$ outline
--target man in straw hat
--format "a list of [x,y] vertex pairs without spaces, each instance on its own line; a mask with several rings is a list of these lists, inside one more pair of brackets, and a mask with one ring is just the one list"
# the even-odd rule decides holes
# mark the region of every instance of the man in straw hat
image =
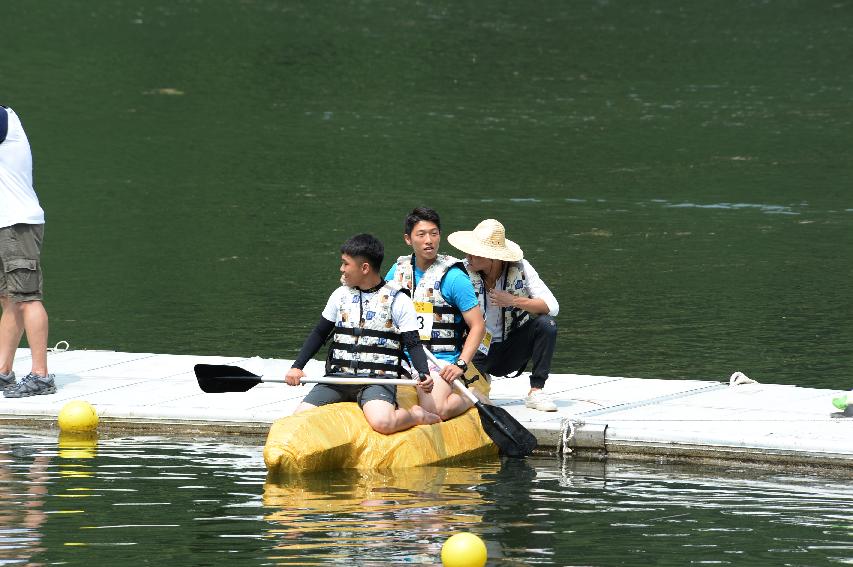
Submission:
[[556,342],[557,327],[554,318],[559,312],[559,303],[528,261],[523,259],[523,252],[516,243],[506,238],[504,226],[495,219],[487,219],[478,224],[474,231],[458,231],[448,235],[448,243],[467,254],[466,266],[486,319],[486,333],[473,362],[480,371],[501,376],[523,371],[532,358],[533,365],[530,380],[530,389],[525,401],[527,407],[542,411],[556,411],[556,404],[541,392],[550,373],[550,367]]
[[454,392],[451,386],[453,381],[463,376],[472,360],[485,333],[485,324],[481,309],[465,267],[459,259],[438,253],[441,236],[440,218],[436,210],[426,207],[418,207],[409,213],[404,222],[404,240],[414,253],[400,257],[385,276],[385,280],[392,280],[411,293],[418,315],[420,336],[423,343],[436,357],[449,363],[442,368],[430,368],[440,373],[442,380],[437,380],[431,392],[419,391],[419,400],[427,410],[436,413],[446,420],[459,415],[473,405],[467,397]]

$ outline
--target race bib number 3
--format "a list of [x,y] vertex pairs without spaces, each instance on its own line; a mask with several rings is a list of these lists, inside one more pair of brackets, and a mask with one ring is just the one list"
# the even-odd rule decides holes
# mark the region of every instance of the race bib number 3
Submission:
[[427,341],[432,338],[433,318],[433,304],[429,302],[414,302],[415,310],[417,315],[417,319],[419,327],[419,333],[421,340]]

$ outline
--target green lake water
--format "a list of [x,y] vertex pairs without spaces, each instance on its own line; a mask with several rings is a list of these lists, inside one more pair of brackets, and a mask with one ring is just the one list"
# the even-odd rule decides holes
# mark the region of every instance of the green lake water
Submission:
[[68,340],[74,348],[109,348],[128,351],[294,357],[337,280],[338,246],[357,231],[374,232],[386,242],[388,262],[405,252],[401,219],[415,206],[426,203],[440,210],[446,234],[492,216],[502,221],[561,302],[555,371],[642,377],[724,379],[737,369],[761,381],[840,389],[851,385],[853,362],[851,279],[853,272],[853,159],[853,5],[831,2],[538,2],[388,2],[120,1],[6,2],[0,94],[23,117],[34,149],[37,188],[48,214],[45,260],[52,340]]
[[694,564],[739,565],[841,565],[853,562],[853,517],[849,475],[816,477],[808,472],[751,470],[743,467],[694,467],[571,460],[563,464],[553,458],[483,462],[464,468],[426,467],[396,471],[338,472],[314,476],[278,479],[267,477],[259,446],[242,441],[131,436],[85,441],[17,431],[0,436],[0,565],[319,565],[328,564],[361,565],[440,564],[441,545],[455,532],[473,532],[486,542],[490,565],[573,565],[678,566]]
[[[36,187],[47,213],[44,261],[51,342],[66,340],[76,349],[293,358],[338,280],[338,247],[351,234],[368,230],[386,241],[387,264],[406,251],[401,222],[410,209],[423,203],[440,210],[445,235],[491,217],[501,220],[561,303],[554,373],[724,380],[737,369],[762,382],[837,389],[853,387],[853,193],[853,3],[814,1],[638,1],[447,2],[187,0],[8,1],[1,6],[0,101],[20,113],[34,150]],[[755,477],[742,470],[705,471],[609,464],[570,480],[552,460],[532,465],[536,475],[473,465],[448,481],[450,496],[417,480],[396,485],[427,501],[420,517],[395,504],[378,512],[309,506],[304,516],[269,498],[257,444],[176,446],[168,451],[148,440],[135,449],[98,451],[84,515],[64,512],[67,476],[51,468],[41,560],[115,563],[128,557],[157,564],[292,563],[313,553],[324,563],[435,558],[443,536],[465,526],[484,536],[506,564],[684,565],[692,558],[731,563],[813,565],[851,561],[850,500],[834,501],[838,486],[820,475]],[[52,468],[63,462],[39,441],[21,441],[26,456],[6,459],[21,476],[44,451]],[[351,480],[328,477],[304,499],[336,500],[339,489],[363,497]],[[387,527],[365,544],[339,525],[374,521]],[[184,479],[160,465],[174,458],[198,465]],[[0,503],[0,517],[26,509],[26,498]],[[339,553],[327,543],[345,537],[350,547]]]

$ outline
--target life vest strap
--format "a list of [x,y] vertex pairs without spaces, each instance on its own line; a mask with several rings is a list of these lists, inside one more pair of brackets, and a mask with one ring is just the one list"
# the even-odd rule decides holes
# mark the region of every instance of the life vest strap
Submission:
[[[372,353],[381,354],[395,358],[399,358],[401,354],[401,347],[394,347],[378,345],[358,345],[357,352],[362,353]],[[329,348],[346,352],[351,352],[353,345],[344,343],[332,342]]]
[[400,364],[392,364],[373,362],[347,360],[334,357],[330,357],[328,361],[332,372],[338,369],[350,369],[355,367],[359,370],[383,371],[393,373],[394,375],[401,374],[406,374]]
[[337,334],[354,336],[357,337],[361,336],[381,338],[385,338],[390,340],[399,341],[400,334],[392,331],[380,331],[358,327],[335,327],[333,333]]

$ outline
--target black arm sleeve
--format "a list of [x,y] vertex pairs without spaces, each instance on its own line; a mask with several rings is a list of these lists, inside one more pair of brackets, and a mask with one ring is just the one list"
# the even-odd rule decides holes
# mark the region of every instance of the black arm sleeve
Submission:
[[299,354],[291,367],[302,369],[307,363],[320,349],[332,333],[334,327],[334,323],[322,317],[306,339]]
[[420,375],[427,375],[429,372],[429,365],[418,331],[410,331],[401,333],[402,342],[409,354],[413,365]]

